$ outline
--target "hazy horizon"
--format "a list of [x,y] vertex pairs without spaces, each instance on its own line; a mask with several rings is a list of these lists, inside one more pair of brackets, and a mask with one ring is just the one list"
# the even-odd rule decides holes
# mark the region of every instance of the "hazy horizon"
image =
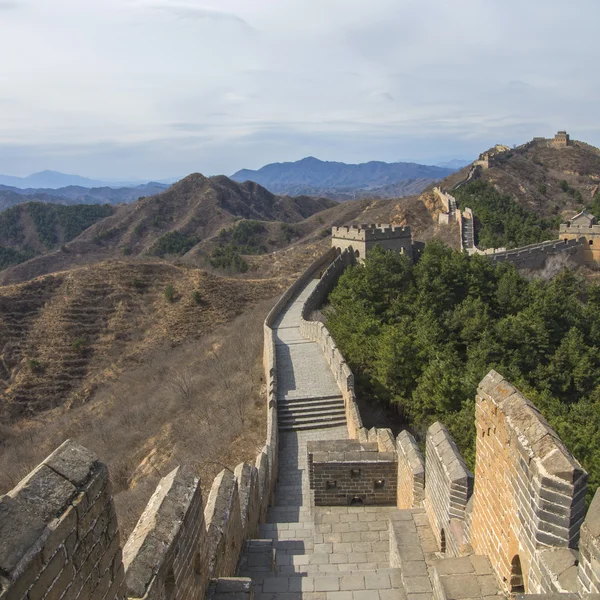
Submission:
[[229,175],[242,168],[256,169],[268,163],[294,161],[309,156],[354,164],[373,160],[435,164],[456,158],[469,160],[496,143],[520,144],[536,136],[551,137],[558,129],[567,129],[572,136],[600,147],[600,117],[596,107],[600,83],[593,75],[600,53],[595,40],[600,7],[594,0],[579,0],[577,6],[551,1],[484,3],[479,0],[442,0],[373,0],[366,11],[364,0],[252,0],[105,0],[101,4],[90,0],[0,0],[0,76],[7,83],[0,93],[0,173],[22,177],[46,169],[102,180],[162,180],[197,172]]

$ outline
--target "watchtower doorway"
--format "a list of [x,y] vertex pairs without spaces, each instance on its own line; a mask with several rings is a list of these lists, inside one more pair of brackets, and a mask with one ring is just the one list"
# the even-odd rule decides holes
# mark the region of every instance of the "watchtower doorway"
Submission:
[[521,563],[519,555],[515,555],[511,562],[510,590],[512,594],[525,593],[524,581],[522,572]]

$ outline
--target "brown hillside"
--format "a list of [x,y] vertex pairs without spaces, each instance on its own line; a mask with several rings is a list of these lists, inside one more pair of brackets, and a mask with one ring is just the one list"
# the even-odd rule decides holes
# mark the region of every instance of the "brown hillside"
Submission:
[[[494,185],[498,190],[511,196],[525,207],[541,216],[555,216],[560,213],[564,218],[568,218],[591,202],[593,195],[598,192],[600,181],[600,150],[583,142],[573,141],[568,147],[560,148],[553,147],[548,140],[537,140],[522,146],[497,154],[489,169],[478,169],[475,176]],[[471,167],[467,167],[445,179],[440,185],[446,189],[451,189],[467,177]],[[568,183],[568,191],[563,190],[564,180]]]
[[[61,248],[0,272],[0,285],[14,284],[47,274],[126,255],[139,256],[154,255],[158,241],[167,234],[175,233],[190,241],[191,255],[197,255],[202,248],[210,248],[214,244],[211,240],[222,228],[229,227],[239,218],[275,222],[296,223],[315,213],[337,205],[333,201],[321,198],[301,197],[282,197],[272,194],[257,184],[250,182],[239,184],[223,176],[207,178],[199,174],[193,174],[174,185],[167,191],[156,196],[141,199],[133,204],[121,207],[114,215],[104,219],[88,229],[70,243],[64,244]],[[275,236],[273,247],[278,247],[280,243]],[[283,241],[283,246],[290,242]]]
[[[99,383],[114,376],[130,365],[146,359],[161,343],[180,344],[183,340],[196,339],[218,324],[229,321],[258,300],[275,296],[281,288],[281,282],[223,279],[199,270],[162,263],[139,263],[109,262],[45,277],[24,284],[0,288],[0,413],[2,422],[9,423],[59,405],[74,406],[88,401]],[[165,300],[165,287],[171,284],[175,291],[175,302]],[[196,303],[193,291],[199,291],[201,302]]]

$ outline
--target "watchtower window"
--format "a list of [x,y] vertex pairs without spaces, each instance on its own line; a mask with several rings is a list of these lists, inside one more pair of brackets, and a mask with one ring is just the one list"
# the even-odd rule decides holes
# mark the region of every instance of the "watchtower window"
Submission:
[[355,252],[355,256],[356,258],[360,258],[360,254],[359,250],[356,250]]
[[589,240],[589,245],[592,246],[593,244],[593,240]]
[[440,552],[442,553],[446,553],[446,537],[445,530],[443,529],[441,530],[440,541]]

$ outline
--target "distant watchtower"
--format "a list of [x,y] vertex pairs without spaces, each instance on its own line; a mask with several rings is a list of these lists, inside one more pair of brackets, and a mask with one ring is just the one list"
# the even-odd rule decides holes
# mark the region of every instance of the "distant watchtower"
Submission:
[[559,230],[559,237],[563,240],[568,240],[577,239],[584,237],[587,242],[583,251],[584,263],[595,266],[600,265],[600,225],[596,224],[596,218],[585,209],[576,215],[567,223],[561,224]]
[[357,259],[361,261],[366,257],[371,249],[378,245],[387,250],[392,250],[406,255],[413,260],[412,239],[410,227],[393,226],[388,224],[363,224],[359,225],[332,227],[332,246],[341,251],[351,246]]
[[555,136],[552,142],[552,146],[558,148],[563,147],[568,147],[570,140],[569,134],[565,131],[559,131]]

